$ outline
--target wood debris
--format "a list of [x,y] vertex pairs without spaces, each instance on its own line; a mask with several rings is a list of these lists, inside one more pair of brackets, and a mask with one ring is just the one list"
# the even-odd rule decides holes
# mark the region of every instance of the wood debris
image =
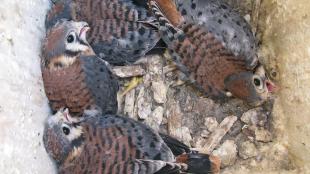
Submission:
[[113,73],[117,76],[121,78],[126,78],[131,77],[142,76],[146,74],[145,69],[143,69],[141,65],[132,65],[130,66],[114,66],[112,69]]
[[203,153],[210,154],[214,149],[220,142],[221,140],[224,136],[230,129],[237,120],[237,117],[235,116],[229,116],[225,118],[216,129],[212,132],[210,136],[207,140],[203,146],[203,148],[199,149],[193,149],[198,151]]

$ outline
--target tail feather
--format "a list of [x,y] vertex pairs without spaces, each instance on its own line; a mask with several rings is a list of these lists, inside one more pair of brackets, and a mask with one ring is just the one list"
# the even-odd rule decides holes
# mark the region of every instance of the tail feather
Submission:
[[[174,0],[149,0],[149,2],[152,1],[156,2],[157,6],[160,7],[160,10],[164,15],[170,22],[172,24],[175,26],[179,25],[183,20],[184,22],[184,18],[179,11]],[[151,7],[150,8],[151,10]]]
[[[172,58],[176,63],[179,69],[187,76],[191,73],[189,73],[187,68],[181,63],[182,59],[182,55],[181,57],[176,51],[179,47],[183,46],[182,48],[186,49],[189,54],[191,55],[193,54],[192,47],[189,43],[190,42],[184,42],[186,38],[186,34],[180,29],[176,27],[166,18],[158,4],[153,0],[151,0],[149,4],[152,11],[155,17],[158,21],[159,28],[159,32],[163,41],[165,42],[172,56]],[[189,79],[185,81],[193,81]]]
[[215,156],[206,154],[200,153],[191,149],[186,145],[178,140],[168,135],[160,133],[160,135],[164,141],[168,146],[176,157],[176,162],[178,163],[182,163],[187,165],[187,170],[186,172],[198,174],[212,174],[219,173],[220,169],[220,164],[221,162],[219,158]]
[[189,147],[183,143],[176,139],[168,135],[160,133],[160,135],[161,137],[171,150],[175,156],[177,156],[181,155],[185,153],[190,153],[191,151]]
[[214,174],[219,173],[220,169],[220,164],[221,162],[219,158],[215,156],[206,154],[198,153],[192,153],[188,154],[185,154],[177,156],[176,159],[178,163],[183,163],[187,164],[188,167],[187,172],[191,173],[200,174]]
[[155,1],[150,1],[150,6],[153,13],[156,19],[158,20],[159,24],[159,30],[164,41],[169,45],[170,45],[169,43],[177,41],[183,41],[185,38],[186,37],[183,31],[174,26],[165,16],[162,12],[161,8],[158,5]]

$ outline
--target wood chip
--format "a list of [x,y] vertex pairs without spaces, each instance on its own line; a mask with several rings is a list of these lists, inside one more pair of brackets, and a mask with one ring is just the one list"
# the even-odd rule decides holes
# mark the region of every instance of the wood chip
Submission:
[[126,78],[131,77],[142,76],[146,73],[144,69],[143,69],[141,65],[133,65],[131,66],[116,66],[112,68],[113,73],[117,76],[121,78]]
[[177,70],[177,69],[176,65],[172,64],[173,65],[168,65],[164,67],[163,68],[163,73],[166,74],[169,72],[171,72],[175,70]]
[[214,149],[220,142],[221,140],[224,136],[230,129],[237,120],[237,117],[235,116],[229,116],[225,118],[220,124],[212,133],[207,140],[203,146],[203,148],[199,148],[195,149],[195,148],[192,150],[196,150],[202,153],[210,154]]
[[136,89],[133,89],[129,91],[125,96],[124,109],[123,113],[131,118],[136,119],[137,117],[134,112],[135,102],[135,97]]

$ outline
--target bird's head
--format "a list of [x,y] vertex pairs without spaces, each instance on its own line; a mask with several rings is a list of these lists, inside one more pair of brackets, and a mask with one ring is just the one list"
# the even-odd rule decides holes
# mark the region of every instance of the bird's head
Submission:
[[72,159],[79,155],[81,152],[84,140],[82,126],[80,125],[81,121],[77,118],[72,118],[69,114],[68,109],[60,109],[55,115],[49,116],[46,122],[44,131],[43,138],[44,145],[46,150],[49,154],[56,162],[59,165],[69,158]]
[[58,69],[67,67],[74,63],[77,56],[82,55],[88,55],[93,54],[92,49],[87,41],[86,36],[87,32],[90,28],[86,22],[78,22],[65,20],[63,19],[57,23],[48,31],[45,39],[43,44],[42,53],[42,66],[51,69]]
[[277,90],[277,86],[267,77],[264,67],[260,65],[255,69],[254,73],[249,71],[231,75],[225,79],[224,83],[227,90],[232,93],[232,95],[236,97],[246,101],[249,105],[256,106],[257,106],[263,103],[270,95],[270,93],[274,92]]

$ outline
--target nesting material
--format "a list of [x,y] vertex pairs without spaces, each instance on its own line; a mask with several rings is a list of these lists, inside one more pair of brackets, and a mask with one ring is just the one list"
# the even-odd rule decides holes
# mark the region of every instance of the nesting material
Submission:
[[113,73],[117,76],[121,78],[126,78],[140,76],[144,75],[146,73],[145,70],[146,69],[143,69],[141,65],[133,65],[129,66],[116,66],[112,68]]
[[230,129],[233,125],[236,122],[237,118],[236,116],[228,116],[221,122],[218,128],[216,128],[205,143],[204,147],[203,149],[199,149],[199,151],[201,151],[205,153],[210,154],[216,146],[218,146],[220,142],[222,139]]

